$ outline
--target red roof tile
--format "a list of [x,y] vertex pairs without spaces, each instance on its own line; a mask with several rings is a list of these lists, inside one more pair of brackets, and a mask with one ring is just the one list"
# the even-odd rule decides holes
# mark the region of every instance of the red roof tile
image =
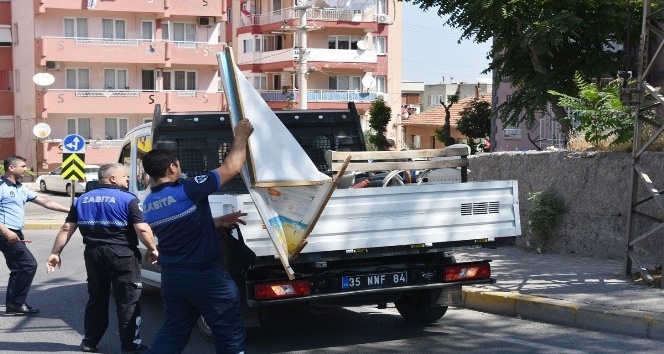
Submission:
[[[405,125],[434,126],[439,127],[444,124],[445,114],[445,109],[442,105],[438,107],[431,108],[420,114],[411,116],[407,119],[402,119],[402,124]],[[472,102],[476,98],[472,97],[468,97],[460,100],[459,102],[453,105],[450,110],[450,116],[451,126],[457,126],[456,122],[460,119],[460,112]],[[491,93],[482,93],[480,99],[491,103]]]

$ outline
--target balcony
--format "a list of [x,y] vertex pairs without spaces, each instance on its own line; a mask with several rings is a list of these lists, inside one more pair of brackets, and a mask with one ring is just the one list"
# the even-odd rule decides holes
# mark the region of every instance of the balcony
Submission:
[[[307,51],[309,53],[308,62],[311,63],[317,62],[332,63],[351,63],[378,64],[378,56],[376,50],[367,50],[363,51],[357,50],[327,49],[317,48],[308,48]],[[279,50],[262,52],[240,53],[238,57],[238,65],[252,65],[281,63],[288,63],[287,67],[293,66],[294,52],[293,48]]]
[[[314,89],[312,90],[308,90],[307,97],[307,102],[347,102],[351,101],[356,102],[363,102],[367,103],[375,100],[378,94],[374,92],[363,92],[351,90],[350,91],[338,90],[320,90]],[[280,90],[260,90],[259,92],[262,98],[267,102],[298,102],[299,91],[291,90],[285,92]]]
[[46,61],[87,62],[126,63],[151,64],[165,64],[165,42],[159,41],[145,41],[137,39],[117,39],[113,40],[94,38],[42,37],[36,41],[36,51],[42,56],[39,65],[45,66]]
[[226,43],[214,44],[209,44],[206,42],[169,42],[165,42],[165,66],[170,67],[172,63],[191,65],[218,65],[216,54],[222,51],[226,47]]
[[156,13],[158,18],[174,16],[216,16],[221,17],[225,16],[227,5],[225,0],[186,1],[170,0],[157,0],[147,1],[125,0],[115,0],[111,1],[97,0],[34,0],[37,13],[44,13],[49,9],[82,10],[91,10],[113,12]]
[[[355,10],[346,8],[313,8],[307,9],[307,21],[356,22],[375,22],[375,6],[369,6],[362,9]],[[259,26],[276,23],[283,23],[292,20],[299,20],[300,16],[300,12],[294,8],[287,8],[264,14],[250,14],[242,11],[239,27],[255,26]]]
[[66,114],[86,114],[90,115],[103,114],[145,114],[152,115],[155,104],[160,104],[168,111],[216,111],[223,110],[225,106],[222,92],[208,93],[204,91],[150,91],[128,90],[82,90],[52,89],[42,93],[42,97],[38,99],[38,116],[44,118],[51,114],[61,113]]

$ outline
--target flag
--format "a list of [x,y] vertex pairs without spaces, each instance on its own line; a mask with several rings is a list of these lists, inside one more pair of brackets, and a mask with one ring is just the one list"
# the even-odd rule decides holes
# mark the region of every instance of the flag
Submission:
[[[224,86],[224,91],[229,103],[229,111],[233,128],[243,118],[250,119],[255,130],[249,139],[247,161],[243,167],[241,174],[272,241],[283,266],[289,278],[294,280],[294,273],[290,266],[289,261],[295,258],[306,245],[306,239],[311,232],[336,186],[338,180],[320,172],[290,132],[235,65],[230,47],[218,54],[220,73]],[[337,176],[344,175],[342,170]]]

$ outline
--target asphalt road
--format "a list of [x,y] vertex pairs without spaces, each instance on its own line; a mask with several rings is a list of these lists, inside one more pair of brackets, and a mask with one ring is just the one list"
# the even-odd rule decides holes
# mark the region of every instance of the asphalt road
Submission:
[[[636,353],[651,353],[661,351],[663,342],[551,325],[453,308],[438,323],[426,326],[413,326],[405,324],[392,305],[385,309],[366,306],[335,309],[325,313],[310,314],[299,311],[287,313],[271,327],[249,330],[247,341],[247,353],[378,353]],[[45,273],[45,263],[55,234],[55,230],[36,230],[25,232],[33,242],[30,246],[40,266],[27,302],[42,309],[40,316],[30,317],[4,316],[4,307],[0,305],[0,353],[77,353],[83,330],[83,313],[87,296],[80,234],[75,234],[63,253],[63,267],[50,276]],[[159,289],[147,287],[141,301],[143,308],[142,335],[147,344],[151,343],[163,320],[163,314]],[[99,347],[105,353],[119,353],[119,344],[113,304],[110,310],[111,324]],[[184,354],[214,353],[214,346],[208,342],[194,329]],[[8,272],[3,265],[0,269],[0,297],[5,295]]]

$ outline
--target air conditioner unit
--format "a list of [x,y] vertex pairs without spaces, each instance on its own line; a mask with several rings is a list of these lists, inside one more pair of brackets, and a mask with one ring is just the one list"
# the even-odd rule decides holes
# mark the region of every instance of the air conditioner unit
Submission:
[[60,62],[58,61],[46,61],[46,69],[51,70],[59,70],[60,68]]
[[198,20],[198,25],[201,26],[212,26],[214,23],[214,17],[199,17]]
[[391,24],[391,19],[389,15],[385,14],[377,14],[376,17],[376,22],[383,24]]

